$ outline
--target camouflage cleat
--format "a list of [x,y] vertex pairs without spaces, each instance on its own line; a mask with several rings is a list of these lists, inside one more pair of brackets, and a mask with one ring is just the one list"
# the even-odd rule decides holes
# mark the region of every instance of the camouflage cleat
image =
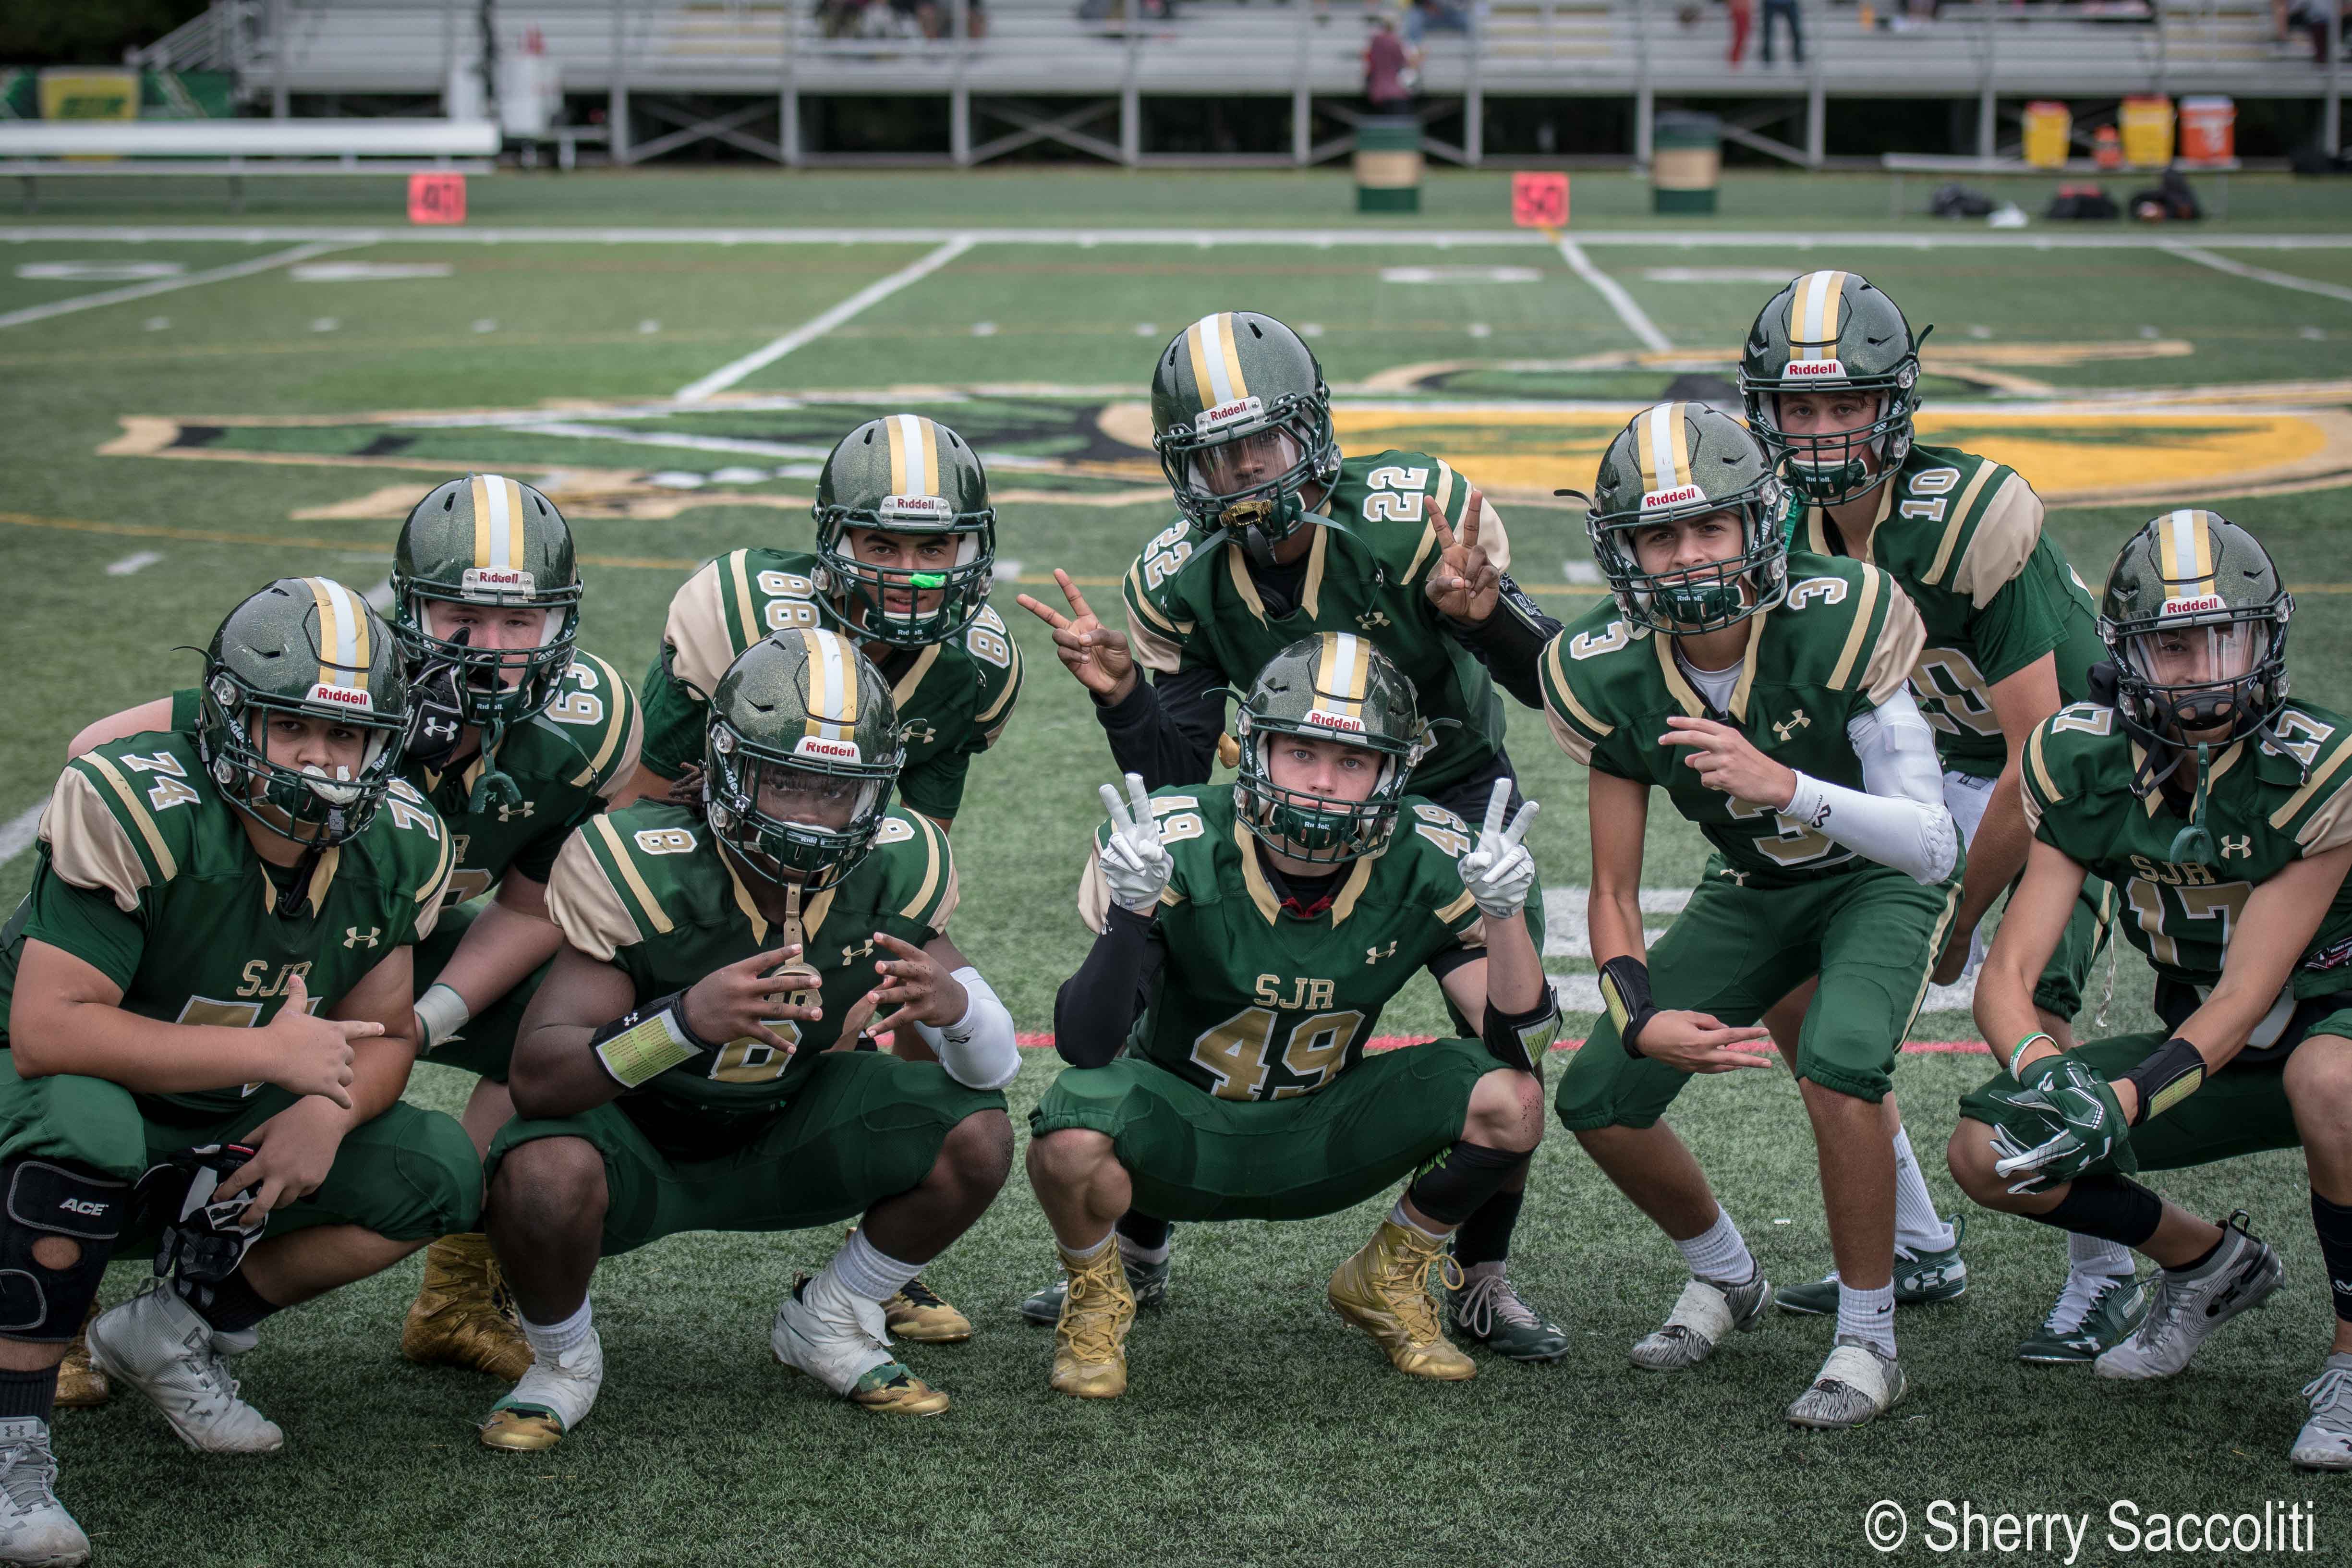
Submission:
[[1137,1302],[1115,1245],[1091,1259],[1076,1259],[1063,1253],[1067,1288],[1055,1331],[1055,1351],[1049,1386],[1076,1398],[1116,1398],[1128,1389],[1124,1340],[1133,1322]]
[[1506,1358],[1522,1362],[1545,1363],[1565,1356],[1570,1345],[1566,1331],[1528,1307],[1508,1280],[1502,1261],[1474,1265],[1465,1271],[1463,1284],[1446,1289],[1448,1314],[1455,1330]]
[[2182,1370],[2205,1338],[2236,1315],[2263,1304],[2283,1281],[2283,1263],[2273,1248],[2250,1233],[2246,1213],[2241,1209],[2222,1222],[2223,1237],[2209,1258],[2192,1268],[2159,1271],[2148,1309],[2134,1336],[2099,1355],[2094,1364],[2099,1377],[2124,1380],[2155,1380],[2171,1376]]
[[[1123,1258],[1123,1267],[1128,1284],[1139,1309],[1158,1309],[1165,1306],[1171,1278],[1172,1257],[1155,1262],[1143,1262]],[[1063,1301],[1067,1290],[1067,1274],[1021,1300],[1016,1310],[1027,1321],[1051,1327],[1060,1321]]]
[[[1896,1306],[1916,1306],[1958,1299],[1966,1293],[1968,1270],[1958,1253],[1966,1226],[1966,1215],[1955,1215],[1949,1220],[1954,1231],[1952,1245],[1944,1249],[1917,1252],[1898,1246],[1895,1254],[1894,1289]],[[1779,1310],[1799,1315],[1833,1315],[1838,1306],[1838,1275],[1833,1271],[1819,1280],[1781,1289],[1775,1295]]]
[[961,1343],[971,1340],[973,1326],[965,1315],[929,1289],[918,1276],[883,1303],[887,1327],[894,1337],[916,1342],[938,1344]]
[[604,1371],[600,1338],[593,1327],[575,1345],[544,1363],[535,1360],[514,1386],[478,1426],[478,1438],[484,1447],[509,1452],[540,1452],[556,1446],[588,1415],[600,1391]]
[[2018,1360],[2039,1364],[2086,1363],[2131,1337],[2147,1315],[2149,1299],[2147,1287],[2134,1277],[2069,1272],[2065,1287],[2038,1331],[2017,1346]]
[[420,1365],[443,1364],[482,1373],[509,1383],[519,1382],[530,1370],[534,1357],[507,1304],[502,1280],[485,1235],[474,1234],[440,1237],[426,1250],[423,1279],[404,1323],[401,1342],[403,1355]]
[[1785,1417],[1791,1425],[1822,1430],[1846,1430],[1868,1423],[1898,1404],[1908,1393],[1907,1382],[1895,1358],[1885,1356],[1855,1337],[1841,1335],[1812,1385],[1788,1408]]
[[54,1403],[58,1408],[88,1408],[102,1405],[110,1399],[112,1392],[110,1381],[91,1362],[88,1340],[89,1324],[98,1315],[99,1306],[94,1300],[58,1368],[58,1380]]
[[948,1394],[928,1385],[889,1354],[880,1303],[850,1295],[829,1274],[797,1278],[793,1290],[781,1301],[772,1326],[772,1350],[780,1364],[813,1376],[839,1395],[866,1409],[891,1415],[923,1416],[941,1414],[950,1406]]
[[1429,1237],[1384,1218],[1371,1239],[1337,1268],[1328,1286],[1327,1298],[1335,1310],[1378,1342],[1397,1369],[1410,1375],[1441,1381],[1459,1381],[1475,1377],[1476,1364],[1445,1338],[1438,1308],[1427,1287],[1433,1268],[1454,1274],[1447,1286],[1458,1285],[1461,1276],[1440,1238]]
[[1664,1325],[1634,1344],[1628,1352],[1633,1363],[1647,1371],[1668,1372],[1686,1369],[1703,1361],[1729,1332],[1753,1331],[1773,1298],[1773,1290],[1759,1265],[1747,1283],[1727,1288],[1695,1279],[1687,1281]]

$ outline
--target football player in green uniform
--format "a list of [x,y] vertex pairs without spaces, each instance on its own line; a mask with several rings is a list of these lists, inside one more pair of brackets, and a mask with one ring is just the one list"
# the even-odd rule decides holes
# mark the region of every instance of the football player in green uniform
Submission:
[[[1534,805],[1506,823],[1510,784],[1496,779],[1480,834],[1446,809],[1406,792],[1430,741],[1412,685],[1366,637],[1324,631],[1286,648],[1259,674],[1240,708],[1240,781],[1229,788],[1151,792],[1128,774],[1131,808],[1106,785],[1110,823],[1097,833],[1080,893],[1081,915],[1098,935],[1085,964],[1056,996],[1055,1047],[1070,1066],[1033,1112],[1028,1169],[1067,1271],[1050,1384],[1078,1398],[1117,1397],[1128,1385],[1125,1340],[1138,1306],[1111,1230],[1131,1205],[1164,1220],[1297,1219],[1336,1212],[1412,1178],[1372,1239],[1331,1276],[1328,1300],[1409,1375],[1449,1381],[1473,1377],[1476,1364],[1447,1340],[1427,1282],[1449,1233],[1527,1163],[1542,1133],[1538,1069],[1559,1017],[1521,909],[1536,877],[1521,839]],[[1484,1035],[1363,1056],[1381,1007],[1423,968]]]
[[[2344,967],[2352,954],[2352,720],[2290,697],[2284,643],[2293,604],[2268,553],[2249,531],[2210,511],[2182,509],[2154,519],[2122,549],[2102,596],[2100,627],[2112,654],[2113,687],[2053,716],[2032,734],[2023,787],[2033,843],[1976,989],[1976,1017],[2004,1070],[1965,1098],[1948,1154],[1953,1176],[1978,1204],[2145,1252],[2160,1266],[2144,1322],[2095,1362],[2100,1377],[2150,1380],[2179,1373],[2207,1335],[2277,1289],[2283,1269],[2276,1251],[2250,1234],[2244,1212],[2209,1224],[2132,1180],[2134,1173],[2197,1166],[2261,1150],[2302,1146],[2308,1168],[2311,1210],[2334,1295],[2335,1336],[2291,1458],[2305,1468],[2352,1470],[2352,979]],[[2133,917],[2124,929],[2157,971],[2154,1006],[2163,1028],[2067,1047],[2041,1026],[2032,995],[2087,876],[2117,886]]]
[[[1557,626],[1508,578],[1509,542],[1500,517],[1447,463],[1402,450],[1344,458],[1333,433],[1328,390],[1315,355],[1291,329],[1265,314],[1227,310],[1204,317],[1174,337],[1157,359],[1150,390],[1156,447],[1182,516],[1146,544],[1123,582],[1128,632],[1104,628],[1075,585],[1058,573],[1067,615],[1024,595],[1020,603],[1053,627],[1059,658],[1091,694],[1118,765],[1154,788],[1205,783],[1218,754],[1229,689],[1241,689],[1284,647],[1317,631],[1368,636],[1413,684],[1424,711],[1453,717],[1413,777],[1417,793],[1468,819],[1482,816],[1496,779],[1512,780],[1497,681],[1532,708],[1542,703],[1536,663]],[[1516,1179],[1457,1232],[1452,1247],[1466,1278],[1451,1300],[1457,1326],[1513,1359],[1548,1361],[1567,1353],[1569,1337],[1520,1300],[1505,1273],[1521,1193]],[[1121,1246],[1148,1297],[1164,1291],[1169,1232],[1164,1222],[1137,1215],[1120,1225]],[[1058,1287],[1033,1295],[1021,1309],[1037,1321],[1056,1320]],[[1540,945],[1541,900],[1528,909]]]
[[[1856,273],[1823,269],[1796,278],[1762,309],[1743,347],[1740,378],[1750,426],[1805,506],[1792,542],[1799,550],[1864,560],[1888,572],[1920,612],[1927,640],[1911,678],[1914,700],[1936,732],[1946,802],[1969,848],[1960,906],[1933,979],[1958,982],[1983,957],[1979,922],[2022,869],[2028,840],[2018,783],[2026,740],[2062,704],[2084,700],[2090,667],[2104,657],[2089,593],[2043,528],[2043,506],[2023,477],[1982,456],[1915,440],[1921,341],[1893,300]],[[2072,1237],[2070,1274],[2041,1330],[2018,1347],[2021,1360],[2086,1363],[2137,1325],[2131,1254],[2093,1237]],[[1937,1213],[1898,1114],[1890,1110],[1897,1166],[1896,1297],[1899,1305],[1950,1300],[1967,1289],[1958,1229]],[[2043,1027],[2064,1042],[2114,910],[2113,890],[2095,878],[2035,993]],[[1820,1314],[1835,1310],[1836,1276],[1778,1292],[1782,1310]],[[1801,988],[1766,1017],[1781,1049],[1793,1054],[1809,992]]]
[[[1768,1066],[1759,1019],[1780,999],[1817,978],[1793,1064],[1814,1136],[1838,1276],[1836,1342],[1817,1380],[1786,1412],[1797,1426],[1847,1428],[1875,1418],[1906,1393],[1893,1328],[1895,1164],[1884,1107],[1895,1052],[1920,1005],[1957,904],[1962,848],[1940,791],[1932,733],[1906,689],[1925,635],[1916,609],[1884,571],[1857,561],[1790,552],[1783,531],[1791,501],[1763,449],[1738,422],[1698,404],[1664,403],[1643,412],[1606,449],[1590,504],[1587,530],[1613,595],[1555,638],[1542,666],[1554,735],[1570,756],[1589,766],[1593,871],[1589,922],[1607,1012],[1560,1081],[1558,1113],[1612,1180],[1676,1243],[1693,1274],[1663,1327],[1633,1346],[1635,1365],[1660,1372],[1696,1365],[1733,1329],[1751,1329],[1771,1299],[1769,1285],[1692,1155],[1660,1118],[1692,1074]],[[1715,848],[1687,906],[1646,955],[1639,896],[1650,793],[1657,786]]]
[[[1019,1071],[1010,1015],[944,933],[960,895],[946,834],[923,814],[888,809],[904,748],[886,677],[843,635],[809,626],[755,641],[715,683],[698,802],[642,801],[579,829],[557,859],[548,901],[567,942],[527,1014],[511,1080],[517,1112],[491,1145],[489,1231],[537,1360],[480,1426],[485,1445],[512,1451],[550,1447],[588,1414],[604,1375],[587,1292],[597,1260],[685,1230],[778,1231],[865,1216],[827,1268],[785,1297],[771,1331],[776,1357],[869,1410],[931,1415],[949,1403],[890,1354],[883,1304],[979,1217],[1009,1173],[1013,1134],[999,1089]],[[918,1034],[935,1061],[851,1049],[867,1026]]]
[[[562,942],[546,912],[546,878],[571,829],[603,809],[634,776],[644,718],[627,682],[610,664],[577,647],[583,589],[571,531],[558,510],[536,488],[486,473],[436,486],[412,510],[397,539],[391,578],[393,633],[407,675],[414,721],[401,775],[432,804],[451,830],[454,862],[441,919],[415,951],[416,1036],[423,1058],[479,1075],[461,1120],[479,1152],[512,1113],[505,1081],[516,1031],[539,975]],[[476,1369],[511,1383],[530,1366],[530,1352],[504,1304],[485,1237],[441,1237],[426,1252],[423,1282],[404,1324],[402,1348],[410,1360]],[[76,752],[118,734],[195,724],[201,693],[188,689],[99,722],[76,739]]]
[[[883,674],[898,714],[907,761],[897,789],[902,804],[947,831],[959,813],[971,760],[994,745],[1012,717],[1022,682],[1021,657],[1000,616],[987,602],[994,564],[995,519],[982,460],[954,430],[924,416],[900,413],[868,421],[837,442],[820,472],[814,510],[818,534],[814,553],[759,548],[734,551],[703,565],[677,593],[645,689],[648,719],[637,794],[664,795],[702,759],[710,690],[736,657],[762,636],[824,626],[849,637]],[[887,1306],[890,1331],[898,1337],[933,1344],[970,1339],[971,1321],[917,1278]],[[910,1059],[928,1059],[919,1038],[898,1037],[891,1048]]]
[[142,732],[86,752],[64,770],[42,821],[32,890],[0,933],[0,1039],[10,1067],[0,1078],[0,1562],[83,1562],[89,1543],[55,1498],[47,1423],[57,1368],[119,1243],[163,1237],[155,1286],[93,1322],[89,1342],[100,1370],[150,1396],[189,1447],[205,1452],[275,1451],[283,1433],[238,1395],[226,1359],[250,1349],[268,1315],[383,1268],[438,1236],[468,1227],[480,1209],[479,1162],[456,1121],[399,1101],[415,1055],[412,948],[433,931],[454,858],[449,835],[431,806],[397,777],[408,708],[391,632],[354,593],[324,578],[274,581],[230,612],[206,653],[202,715],[192,728]]

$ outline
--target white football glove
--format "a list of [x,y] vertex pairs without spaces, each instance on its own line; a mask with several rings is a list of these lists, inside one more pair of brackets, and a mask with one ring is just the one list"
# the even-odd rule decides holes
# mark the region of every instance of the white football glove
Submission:
[[1136,914],[1151,914],[1172,875],[1173,861],[1161,840],[1159,824],[1139,774],[1130,773],[1123,775],[1129,799],[1123,802],[1115,785],[1101,785],[1098,792],[1110,819],[1111,834],[1098,858],[1114,902]]
[[1518,917],[1538,875],[1535,862],[1521,840],[1539,807],[1529,800],[1505,826],[1512,783],[1507,779],[1496,779],[1475,847],[1460,858],[1457,866],[1465,887],[1469,890],[1482,913],[1490,919],[1507,920]]

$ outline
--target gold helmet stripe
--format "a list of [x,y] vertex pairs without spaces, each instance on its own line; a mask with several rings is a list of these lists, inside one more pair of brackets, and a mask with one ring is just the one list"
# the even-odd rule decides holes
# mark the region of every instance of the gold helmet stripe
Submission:
[[818,628],[803,628],[800,634],[810,658],[811,698],[804,733],[831,741],[852,741],[858,714],[857,686],[855,660],[860,657],[838,634]]
[[320,653],[321,660],[316,683],[366,692],[372,643],[365,608],[342,584],[328,578],[305,579],[313,594],[320,617]]
[[1316,705],[1322,706],[1328,701],[1346,717],[1360,719],[1369,683],[1369,660],[1365,643],[1357,634],[1324,633],[1315,683]]
[[930,496],[940,494],[937,432],[932,421],[920,416],[902,414],[887,416],[885,422],[889,445],[892,494]]
[[2179,509],[2167,515],[2159,530],[2159,564],[2168,598],[2205,596],[2216,592],[2209,513],[2198,509]]
[[920,469],[923,484],[920,493],[926,496],[939,496],[942,494],[940,469],[938,427],[933,420],[922,416],[916,421],[920,436]]
[[1688,404],[1675,402],[1654,405],[1636,418],[1636,445],[1641,462],[1644,492],[1678,488],[1691,483],[1688,439],[1686,425]]
[[1794,281],[1788,325],[1791,359],[1811,361],[1835,358],[1840,308],[1846,272],[1824,269],[1804,275]]
[[1218,312],[1203,317],[1186,331],[1186,339],[1201,407],[1206,410],[1249,395],[1234,340],[1234,321],[1233,312]]

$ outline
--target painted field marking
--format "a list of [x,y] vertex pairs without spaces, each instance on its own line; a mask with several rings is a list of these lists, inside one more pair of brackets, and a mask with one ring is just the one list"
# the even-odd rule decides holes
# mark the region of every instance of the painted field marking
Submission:
[[1643,277],[1646,282],[1682,284],[1764,284],[1785,285],[1790,280],[1783,268],[1748,267],[1657,267],[1643,268]]
[[165,558],[160,553],[151,551],[140,551],[107,564],[104,569],[107,575],[119,577],[131,575]]
[[1403,285],[1471,285],[1537,283],[1544,275],[1537,268],[1517,266],[1439,265],[1393,266],[1382,268],[1380,275],[1383,282]]
[[345,261],[298,265],[290,269],[289,278],[298,282],[354,282],[447,278],[453,275],[454,265],[446,262],[399,263]]
[[46,796],[42,802],[32,806],[0,826],[0,864],[4,864],[30,847],[36,840],[38,823],[47,805]]
[[299,263],[323,254],[351,247],[358,242],[341,239],[319,239],[274,254],[192,274],[184,274],[0,314],[0,330],[208,283],[229,280]]
[[2226,274],[2301,292],[2352,302],[2352,287],[2298,277],[2231,260],[2201,247],[2175,244],[2166,247],[2172,254]]
[[125,283],[183,276],[185,265],[172,261],[55,261],[22,264],[16,268],[16,277],[26,280]]
[[822,336],[874,305],[942,268],[971,248],[973,242],[969,237],[954,236],[919,259],[862,289],[813,319],[751,353],[730,363],[680,389],[677,400],[685,403],[701,402]]
[[1563,234],[1557,237],[1555,248],[1574,272],[1599,292],[1625,326],[1645,348],[1653,352],[1670,352],[1673,344],[1622,286],[1593,264],[1580,245]]

